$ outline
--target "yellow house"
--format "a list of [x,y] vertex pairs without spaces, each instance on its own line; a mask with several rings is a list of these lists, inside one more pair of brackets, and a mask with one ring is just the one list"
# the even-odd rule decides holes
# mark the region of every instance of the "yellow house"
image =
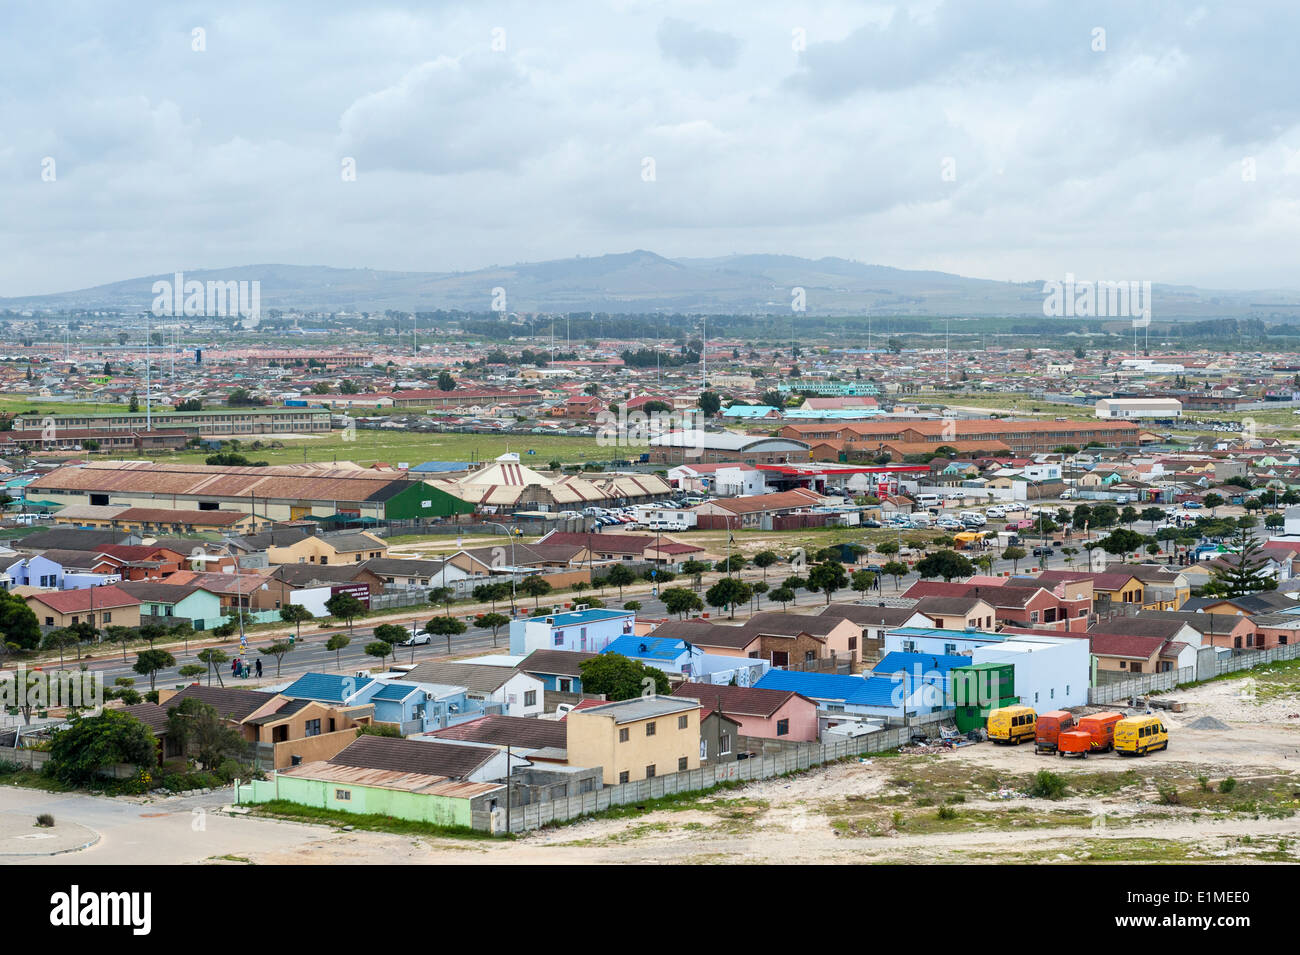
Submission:
[[267,547],[268,562],[272,565],[302,563],[328,565],[349,564],[387,556],[387,544],[383,539],[371,533],[363,532],[323,535],[308,535],[290,543]]
[[572,710],[566,718],[568,765],[602,768],[604,784],[611,785],[700,768],[700,706],[698,701],[664,696],[652,696]]

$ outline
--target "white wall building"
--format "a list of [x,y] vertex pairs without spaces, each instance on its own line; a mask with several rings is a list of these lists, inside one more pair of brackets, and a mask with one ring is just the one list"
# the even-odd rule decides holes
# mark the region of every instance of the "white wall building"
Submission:
[[1168,398],[1104,398],[1096,401],[1095,412],[1097,418],[1110,419],[1169,418],[1181,417],[1182,406],[1178,399]]
[[1015,635],[999,642],[973,647],[972,663],[1012,663],[1015,668],[1015,691],[1023,704],[1035,708],[1038,712],[1087,705],[1090,674],[1090,644],[1086,635],[1075,637],[1056,637],[1033,635]]

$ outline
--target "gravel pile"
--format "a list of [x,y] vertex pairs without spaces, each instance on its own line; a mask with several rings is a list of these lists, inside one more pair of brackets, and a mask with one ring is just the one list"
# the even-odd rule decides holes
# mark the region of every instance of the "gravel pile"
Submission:
[[1228,724],[1211,716],[1205,715],[1189,723],[1185,724],[1185,728],[1196,730],[1230,730],[1233,728]]

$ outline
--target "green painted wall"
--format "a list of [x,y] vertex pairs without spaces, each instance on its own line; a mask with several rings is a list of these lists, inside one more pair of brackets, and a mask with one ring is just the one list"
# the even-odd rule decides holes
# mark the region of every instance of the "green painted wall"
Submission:
[[[380,814],[402,819],[422,821],[442,825],[471,827],[471,801],[465,799],[306,779],[281,775],[277,778],[278,798],[309,806],[361,814]],[[335,798],[340,789],[351,794],[351,799],[342,800]]]
[[391,520],[405,520],[428,517],[448,517],[458,514],[471,514],[474,510],[474,506],[443,491],[423,483],[417,483],[400,492],[384,503],[384,518]]

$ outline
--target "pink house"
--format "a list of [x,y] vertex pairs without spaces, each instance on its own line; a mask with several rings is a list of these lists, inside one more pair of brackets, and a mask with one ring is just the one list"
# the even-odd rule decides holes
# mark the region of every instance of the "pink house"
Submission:
[[714,710],[739,724],[741,733],[748,736],[803,742],[818,740],[817,704],[812,700],[792,691],[686,682],[680,685],[672,692],[674,696],[699,700],[702,707],[701,718]]

